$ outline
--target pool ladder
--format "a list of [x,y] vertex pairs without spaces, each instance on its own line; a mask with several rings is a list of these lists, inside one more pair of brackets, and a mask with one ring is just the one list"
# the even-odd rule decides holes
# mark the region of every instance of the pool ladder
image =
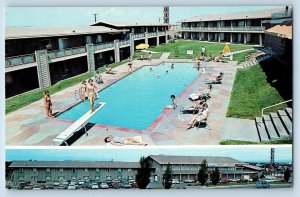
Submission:
[[74,92],[75,100],[77,100],[81,99],[80,92],[79,90],[75,90]]

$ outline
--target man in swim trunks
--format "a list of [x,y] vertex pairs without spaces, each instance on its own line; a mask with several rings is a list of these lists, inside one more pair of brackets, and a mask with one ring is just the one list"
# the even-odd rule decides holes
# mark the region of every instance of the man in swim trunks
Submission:
[[88,98],[90,102],[91,112],[95,111],[94,110],[94,104],[96,97],[96,92],[98,92],[98,88],[93,84],[93,80],[91,79],[88,80],[87,88]]
[[53,118],[52,111],[52,104],[49,92],[48,90],[45,90],[44,99],[44,105],[46,112],[47,117],[49,118]]

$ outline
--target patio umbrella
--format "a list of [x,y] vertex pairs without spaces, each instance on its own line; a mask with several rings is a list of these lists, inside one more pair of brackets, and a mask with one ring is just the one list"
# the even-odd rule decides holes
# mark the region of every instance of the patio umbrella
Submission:
[[149,48],[149,44],[142,44],[144,43],[138,45],[137,44],[136,49],[145,49]]

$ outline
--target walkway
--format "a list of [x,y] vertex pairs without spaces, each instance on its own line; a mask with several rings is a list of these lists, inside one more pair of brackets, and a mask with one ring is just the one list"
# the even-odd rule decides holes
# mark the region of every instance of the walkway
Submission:
[[160,58],[160,60],[167,60],[170,54],[171,53],[163,53]]

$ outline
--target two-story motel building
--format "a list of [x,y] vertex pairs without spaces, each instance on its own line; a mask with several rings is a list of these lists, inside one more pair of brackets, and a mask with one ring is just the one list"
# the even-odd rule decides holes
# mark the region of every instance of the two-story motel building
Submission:
[[92,72],[96,69],[106,64],[120,61],[133,55],[136,45],[143,43],[148,43],[152,46],[167,42],[168,38],[166,30],[169,24],[140,24],[133,27],[124,26],[113,28],[108,25],[95,24],[91,26],[65,27],[49,27],[45,28],[33,27],[6,27],[5,44],[5,74],[6,98],[28,91],[39,88],[47,88],[61,80],[89,71]]
[[[39,181],[44,181],[50,184],[57,181],[71,180],[75,181],[84,180],[90,180],[109,181],[113,179],[126,180],[134,179],[138,168],[140,167],[138,162],[101,161],[13,161],[6,170],[11,172],[7,178],[10,182],[16,185],[21,182],[31,182],[33,185]],[[200,167],[200,163],[205,159],[207,160],[208,172],[209,173],[217,167],[220,171],[221,177],[230,179],[247,178],[251,178],[258,174],[262,169],[237,160],[229,157],[209,157],[187,156],[154,155],[153,155],[147,157],[151,163],[152,173],[151,181],[161,182],[167,165],[170,163],[172,167],[173,174],[173,178],[181,181],[188,180],[197,180],[197,176]]]

